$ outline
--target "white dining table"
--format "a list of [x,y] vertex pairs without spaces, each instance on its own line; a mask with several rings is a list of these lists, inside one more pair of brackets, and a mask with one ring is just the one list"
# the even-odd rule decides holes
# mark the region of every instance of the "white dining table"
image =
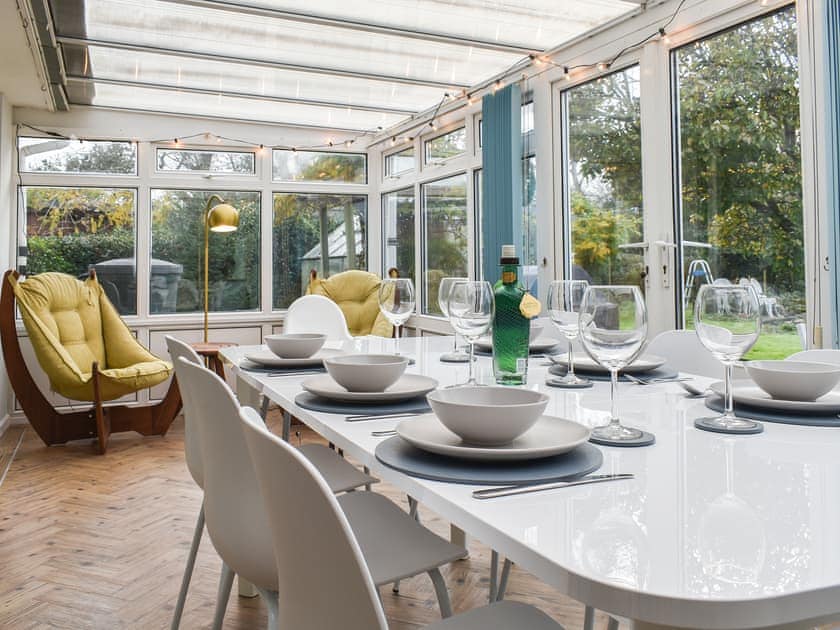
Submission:
[[[701,398],[691,398],[676,382],[642,386],[621,382],[619,408],[622,422],[656,434],[656,444],[639,448],[601,447],[604,457],[601,473],[634,473],[634,479],[486,500],[475,500],[470,493],[479,487],[415,478],[379,463],[374,453],[382,438],[372,437],[371,431],[395,428],[400,419],[381,419],[349,423],[343,415],[315,412],[296,406],[295,399],[308,375],[272,376],[238,369],[239,360],[255,346],[222,349],[243,388],[251,388],[251,398],[243,397],[243,404],[259,404],[254,392],[261,394],[326,438],[382,479],[558,590],[581,602],[633,622],[635,628],[806,628],[840,619],[840,427],[809,427],[768,423],[759,435],[733,436],[700,431],[692,425],[695,418],[712,413]],[[531,358],[527,387],[550,394],[546,414],[571,419],[588,426],[603,424],[609,415],[609,382],[596,382],[591,389],[569,390],[546,386],[547,360]],[[452,348],[451,336],[400,339],[399,350],[416,361],[407,371],[431,376],[444,386],[466,381],[467,365],[443,363],[438,357]],[[348,352],[394,352],[395,340],[367,337],[344,343]],[[492,383],[491,359],[480,356],[474,366],[481,381]],[[712,380],[695,376],[693,384],[705,386]]]

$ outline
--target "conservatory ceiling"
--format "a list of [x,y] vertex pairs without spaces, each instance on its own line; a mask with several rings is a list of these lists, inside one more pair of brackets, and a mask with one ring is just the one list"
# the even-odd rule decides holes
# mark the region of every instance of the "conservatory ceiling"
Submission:
[[68,99],[71,104],[358,130],[385,128],[438,104],[446,93],[457,94],[496,75],[533,54],[544,53],[600,25],[639,8],[639,1],[607,0],[309,0],[251,0],[247,2],[212,0],[50,0],[55,33],[62,52]]

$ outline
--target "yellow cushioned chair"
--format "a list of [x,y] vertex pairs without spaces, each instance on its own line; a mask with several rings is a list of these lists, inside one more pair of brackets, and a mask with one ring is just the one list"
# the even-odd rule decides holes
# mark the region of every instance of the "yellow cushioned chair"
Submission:
[[324,279],[318,279],[316,271],[312,270],[307,293],[326,296],[337,304],[344,314],[349,331],[353,336],[374,335],[385,337],[393,337],[393,327],[380,311],[378,296],[381,279],[375,274],[358,270],[345,271]]
[[[101,453],[105,452],[110,433],[134,430],[144,435],[164,435],[180,409],[180,397],[174,377],[165,398],[159,404],[105,407],[103,403],[160,384],[172,374],[172,365],[152,354],[138,342],[122,320],[93,274],[84,282],[63,273],[43,273],[19,282],[17,272],[9,271],[5,274],[0,298],[0,333],[7,370],[16,395],[29,421],[48,446],[96,435]],[[59,413],[41,393],[26,366],[20,349],[15,323],[15,301],[39,363],[46,374],[54,391],[70,399],[94,403],[91,411]]]

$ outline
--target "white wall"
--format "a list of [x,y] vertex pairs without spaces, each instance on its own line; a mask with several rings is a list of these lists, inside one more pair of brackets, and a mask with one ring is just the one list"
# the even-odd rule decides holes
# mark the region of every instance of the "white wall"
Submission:
[[[5,96],[0,93],[0,227],[0,273],[11,267],[12,254],[14,245],[14,236],[16,196],[13,174],[13,164],[15,159],[14,148],[14,128],[12,120],[12,108]],[[0,377],[0,435],[6,427],[11,400],[10,386],[4,368]]]

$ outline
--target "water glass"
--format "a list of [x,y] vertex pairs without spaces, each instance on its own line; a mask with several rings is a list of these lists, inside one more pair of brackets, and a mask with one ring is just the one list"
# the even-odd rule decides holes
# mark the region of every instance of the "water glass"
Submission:
[[378,296],[380,310],[386,318],[395,328],[396,338],[395,343],[397,355],[399,353],[399,340],[401,336],[401,327],[413,314],[415,307],[415,289],[410,278],[387,278],[382,280]]
[[760,302],[753,286],[733,285],[704,285],[699,290],[694,307],[694,323],[696,333],[700,341],[725,367],[725,410],[723,415],[704,419],[704,423],[726,430],[747,430],[758,426],[754,421],[738,418],[734,415],[732,391],[732,370],[734,365],[754,344],[758,338],[761,328]]
[[618,372],[633,361],[642,350],[647,334],[647,318],[644,300],[637,286],[590,286],[585,292],[580,306],[579,319],[579,332],[582,344],[587,353],[599,364],[610,371],[611,391],[610,419],[608,424],[596,427],[592,431],[593,437],[611,441],[625,441],[639,439],[642,435],[642,431],[622,425],[617,415]]
[[579,316],[580,306],[585,292],[589,285],[586,280],[561,280],[552,282],[549,288],[547,300],[547,308],[550,318],[566,339],[568,344],[567,374],[558,380],[565,385],[585,385],[589,383],[588,379],[578,377],[574,370],[573,342],[579,335]]
[[485,281],[467,281],[455,283],[450,292],[448,303],[448,311],[450,322],[456,332],[464,337],[469,344],[469,377],[466,385],[477,385],[473,372],[474,346],[475,341],[490,330],[494,314],[494,295],[491,285]]
[[[448,302],[452,287],[458,282],[463,282],[468,281],[468,278],[454,277],[445,277],[441,279],[438,289],[438,305],[443,315],[448,318],[449,317],[448,306]],[[454,347],[452,352],[442,355],[441,360],[448,362],[465,362],[469,361],[469,355],[458,347],[458,333],[454,333]]]

